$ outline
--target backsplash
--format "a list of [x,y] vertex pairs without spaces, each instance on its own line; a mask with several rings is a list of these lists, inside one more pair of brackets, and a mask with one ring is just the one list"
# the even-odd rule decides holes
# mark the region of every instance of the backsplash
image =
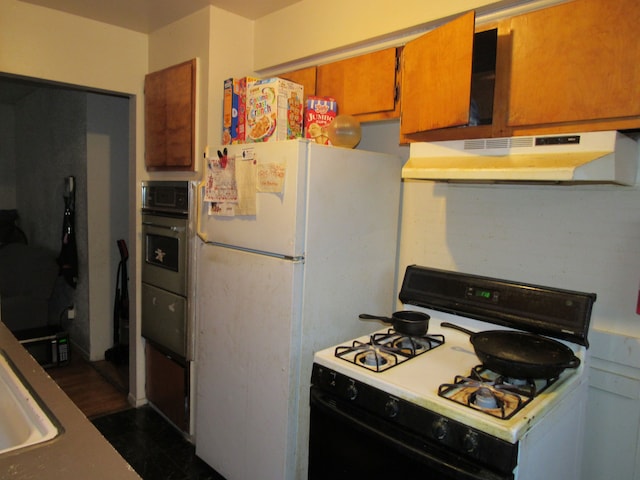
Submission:
[[400,251],[400,272],[407,264],[415,263],[472,273],[594,293],[599,295],[593,309],[592,327],[640,338],[640,322],[636,310],[640,270],[640,192],[636,187],[534,186],[494,185],[478,186],[409,181],[404,183],[403,228]]

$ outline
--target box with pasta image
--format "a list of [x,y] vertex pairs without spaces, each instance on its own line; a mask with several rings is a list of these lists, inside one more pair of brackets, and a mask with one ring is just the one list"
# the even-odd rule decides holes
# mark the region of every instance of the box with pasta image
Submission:
[[304,89],[302,85],[286,80],[275,77],[248,83],[247,89],[246,124],[246,143],[287,140],[302,137],[303,131],[303,105]]

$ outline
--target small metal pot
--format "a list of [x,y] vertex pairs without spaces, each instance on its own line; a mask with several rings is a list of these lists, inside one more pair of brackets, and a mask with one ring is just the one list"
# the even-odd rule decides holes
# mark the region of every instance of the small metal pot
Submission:
[[393,313],[391,317],[387,317],[367,314],[360,314],[358,318],[365,319],[371,319],[380,320],[387,323],[390,323],[397,332],[403,334],[411,336],[422,336],[427,333],[430,316],[427,314],[421,312],[411,311],[399,311]]

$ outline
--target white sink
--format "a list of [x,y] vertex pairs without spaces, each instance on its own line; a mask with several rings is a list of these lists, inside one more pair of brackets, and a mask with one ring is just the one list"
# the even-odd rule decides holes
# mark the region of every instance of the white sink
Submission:
[[15,368],[4,351],[0,350],[0,454],[41,443],[56,437],[62,430],[56,423],[51,414],[47,413],[46,409],[23,377]]

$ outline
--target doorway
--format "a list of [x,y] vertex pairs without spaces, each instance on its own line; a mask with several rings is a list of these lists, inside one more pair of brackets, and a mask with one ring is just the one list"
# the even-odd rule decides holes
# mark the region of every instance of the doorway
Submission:
[[104,358],[105,351],[113,345],[113,300],[115,293],[117,268],[120,256],[116,241],[121,238],[130,240],[129,224],[130,206],[136,202],[129,199],[130,98],[124,95],[88,91],[82,88],[53,84],[36,79],[19,78],[0,74],[0,209],[14,209],[18,211],[20,228],[26,233],[29,243],[44,247],[57,256],[61,247],[65,177],[74,175],[76,184],[75,227],[78,256],[78,279],[76,288],[57,285],[49,322],[58,322],[69,333],[74,349],[92,361]]

